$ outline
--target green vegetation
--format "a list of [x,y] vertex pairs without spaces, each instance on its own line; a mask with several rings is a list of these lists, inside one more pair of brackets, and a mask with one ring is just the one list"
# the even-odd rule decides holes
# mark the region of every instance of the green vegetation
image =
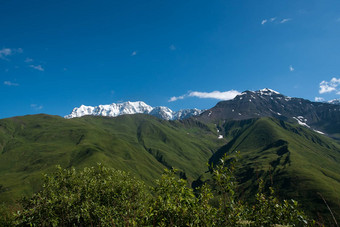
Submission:
[[240,151],[239,156],[239,167],[236,173],[240,181],[240,189],[238,195],[249,200],[254,199],[249,195],[255,195],[258,187],[258,179],[262,178],[267,188],[271,186],[275,188],[281,198],[293,198],[301,202],[305,210],[315,217],[323,217],[325,222],[333,222],[330,213],[320,195],[324,196],[327,202],[335,213],[338,219],[340,218],[340,147],[337,142],[325,136],[301,126],[270,118],[263,118],[240,121],[221,122],[219,126],[225,131],[227,138],[231,141],[219,149],[210,159],[210,163],[218,163],[219,159],[225,154],[232,155],[232,151],[236,150]]
[[[196,194],[188,185],[186,181],[175,176],[176,170],[167,170],[151,189],[151,194],[142,182],[122,171],[106,168],[99,164],[96,168],[86,168],[82,171],[70,170],[58,168],[56,172],[50,176],[46,175],[42,191],[36,194],[30,199],[22,200],[23,209],[16,214],[14,218],[8,220],[7,224],[26,226],[143,226],[265,226],[277,224],[298,226],[305,225],[313,225],[299,209],[296,201],[289,202],[285,201],[281,202],[272,194],[268,197],[259,190],[256,198],[256,202],[251,206],[243,203],[235,198],[236,181],[233,176],[234,166],[232,162],[229,168],[219,165],[212,172],[216,191],[213,194],[208,185],[203,185]],[[216,207],[211,204],[214,198],[220,201]]]
[[[33,115],[0,120],[0,202],[4,202],[4,206],[15,205],[15,201],[23,196],[29,197],[43,188],[41,177],[43,173],[51,173],[56,165],[69,169],[73,167],[78,170],[101,163],[107,167],[128,172],[148,186],[157,186],[155,180],[160,178],[164,169],[178,169],[177,175],[186,180],[189,185],[202,186],[206,181],[214,191],[219,186],[213,185],[214,180],[206,165],[207,161],[215,166],[219,164],[219,160],[226,154],[231,157],[227,164],[234,158],[233,150],[239,151],[239,161],[235,173],[240,185],[234,191],[234,201],[243,201],[255,205],[259,186],[259,179],[263,179],[263,193],[270,195],[270,186],[277,192],[279,198],[291,198],[300,202],[303,209],[311,216],[325,223],[333,223],[329,210],[322,198],[323,197],[336,217],[340,218],[340,144],[334,140],[304,127],[275,119],[266,118],[237,121],[223,121],[208,125],[193,119],[181,121],[164,121],[148,115],[127,115],[114,118],[96,117],[90,116],[66,120],[58,116],[42,115]],[[211,201],[215,205],[219,204],[217,195],[213,192],[215,196]],[[225,139],[218,139],[217,129],[223,134]],[[209,196],[209,189],[204,195]]]
[[29,196],[41,189],[41,174],[51,172],[55,165],[59,165],[64,168],[76,167],[76,169],[91,166],[99,162],[111,167],[129,172],[149,185],[154,184],[154,179],[159,178],[165,168],[177,168],[191,181],[195,179],[206,170],[206,163],[209,158],[225,141],[218,140],[216,132],[211,130],[208,126],[192,120],[181,122],[172,122],[164,121],[148,115],[127,115],[114,118],[95,117],[91,116],[67,120],[57,116],[43,115],[33,115],[31,116],[18,117],[0,120],[0,201],[13,202],[23,196]]
[[57,171],[51,176],[45,175],[43,190],[35,195],[30,199],[25,199],[21,202],[23,206],[23,210],[18,212],[18,225],[66,226],[75,225],[93,226],[106,225],[116,225],[120,226],[129,225],[136,225],[136,223],[141,223],[144,214],[147,210],[144,205],[147,200],[147,195],[144,184],[123,171],[106,168],[99,164],[96,168],[89,168],[85,167],[83,171],[78,172],[73,168],[69,170],[58,167]]

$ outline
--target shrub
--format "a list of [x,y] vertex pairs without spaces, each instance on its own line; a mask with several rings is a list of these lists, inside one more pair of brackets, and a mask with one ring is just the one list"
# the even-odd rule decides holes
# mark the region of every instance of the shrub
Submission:
[[[246,204],[236,197],[237,182],[234,176],[235,161],[227,162],[226,155],[217,166],[212,168],[213,190],[206,183],[195,193],[185,180],[179,178],[176,174],[176,170],[166,170],[160,179],[156,181],[156,186],[150,189],[151,193],[146,188],[144,184],[123,171],[106,168],[99,164],[95,167],[85,169],[77,172],[74,168],[68,170],[58,167],[56,172],[52,176],[45,175],[44,183],[42,191],[33,195],[32,199],[23,199],[21,202],[23,209],[16,215],[16,225],[45,226],[250,226],[268,226],[283,225],[302,226],[313,225],[298,207],[298,202],[285,200],[281,202],[274,194],[274,190],[270,188],[271,194],[268,196],[263,193],[263,181],[260,180],[260,186],[256,198],[256,203],[251,205]],[[211,205],[213,200],[219,203],[215,206]]]
[[135,225],[143,218],[148,198],[144,184],[123,171],[106,168],[99,164],[96,168],[86,168],[82,171],[77,172],[74,168],[68,170],[58,167],[56,172],[51,176],[45,175],[45,177],[42,191],[36,194],[30,199],[25,199],[21,201],[23,209],[18,215],[17,224],[23,225],[62,226],[68,226],[72,225],[81,226],[90,226]]
[[213,196],[210,189],[205,184],[200,190],[199,196],[196,197],[192,189],[188,187],[187,183],[184,179],[179,179],[175,174],[177,170],[166,170],[161,179],[156,181],[156,187],[152,189],[154,195],[150,205],[149,220],[149,224],[160,226],[211,226],[214,222],[214,214],[216,213],[216,209],[211,206],[209,202]]

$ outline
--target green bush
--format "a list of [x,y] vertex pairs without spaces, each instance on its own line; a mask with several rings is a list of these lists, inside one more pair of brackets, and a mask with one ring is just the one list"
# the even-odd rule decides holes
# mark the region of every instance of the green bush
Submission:
[[[270,226],[279,225],[302,226],[313,225],[299,208],[296,201],[286,201],[280,202],[274,195],[274,189],[268,196],[263,193],[263,182],[261,181],[255,204],[249,205],[236,198],[237,183],[233,173],[235,168],[235,160],[226,164],[227,157],[223,157],[220,165],[212,168],[213,190],[206,183],[195,193],[185,180],[179,178],[176,174],[176,170],[166,170],[160,179],[156,181],[156,186],[148,190],[143,183],[122,171],[106,168],[99,164],[98,167],[86,168],[82,171],[77,171],[73,169],[68,170],[58,167],[56,172],[51,176],[46,175],[42,191],[36,194],[30,199],[25,199],[21,201],[23,209],[16,215],[16,224],[24,226],[150,226]],[[215,206],[212,201],[219,201]]]
[[186,181],[175,176],[176,170],[166,170],[161,179],[156,181],[156,187],[152,189],[154,195],[150,205],[149,220],[149,224],[160,226],[211,226],[213,223],[213,218],[217,210],[211,206],[209,202],[213,196],[210,189],[206,185],[202,187],[198,197],[196,197],[193,190],[189,188]]
[[58,168],[52,177],[45,175],[45,178],[42,191],[36,194],[30,199],[25,199],[21,201],[23,209],[18,215],[17,224],[23,225],[62,226],[68,226],[72,225],[79,226],[90,226],[135,225],[140,222],[144,217],[149,198],[146,192],[144,184],[123,171],[106,168],[99,164],[96,168],[86,168],[82,171],[78,172],[73,168],[69,170]]

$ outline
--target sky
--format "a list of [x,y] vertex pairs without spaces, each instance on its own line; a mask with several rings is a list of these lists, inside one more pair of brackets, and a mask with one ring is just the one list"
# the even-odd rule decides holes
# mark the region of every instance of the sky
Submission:
[[174,110],[189,108],[207,109],[213,107],[218,101],[231,99],[242,91],[270,88],[290,97],[300,97],[314,101],[325,101],[340,98],[340,0],[212,0],[208,1],[192,0],[181,1],[173,0],[124,1],[100,0],[65,1],[61,0],[0,0],[0,118],[4,118],[29,114],[44,113],[63,116],[69,114],[73,108],[82,105],[95,105],[131,101],[143,101],[152,106],[166,106]]

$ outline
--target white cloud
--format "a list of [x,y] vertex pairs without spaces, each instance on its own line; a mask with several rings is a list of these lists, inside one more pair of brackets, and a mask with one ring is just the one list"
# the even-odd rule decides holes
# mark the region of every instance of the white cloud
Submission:
[[291,18],[286,18],[284,19],[283,19],[279,22],[281,23],[285,23],[292,20]]
[[23,49],[21,48],[14,49],[8,48],[4,48],[0,50],[0,59],[2,59],[7,60],[6,56],[8,56],[12,55],[16,53],[23,53]]
[[40,71],[44,71],[44,68],[40,65],[29,65],[29,67],[33,68]]
[[289,67],[289,69],[291,72],[295,70],[291,64]]
[[4,85],[11,86],[19,86],[19,84],[18,83],[14,83],[10,81],[4,81]]
[[174,97],[176,96],[171,97],[169,101],[170,102],[176,101],[179,100],[183,99],[188,95],[181,95],[183,96]]
[[43,107],[42,105],[32,104],[31,103],[30,107],[36,110],[40,110],[44,108]]
[[241,93],[235,90],[229,90],[231,91],[227,91],[221,92],[222,91],[205,92],[191,91],[184,95],[176,97],[175,96],[170,98],[169,102],[171,102],[186,98],[187,97],[207,98],[222,100],[229,100],[234,98]]
[[315,97],[315,101],[317,102],[321,102],[325,101],[325,99],[321,97]]
[[219,92],[221,91],[205,92],[196,92],[198,91],[190,92],[189,95],[191,97],[206,98],[210,98],[222,100],[228,100],[232,99],[236,96],[240,94],[241,93],[235,90],[229,90],[231,91]]
[[291,18],[285,18],[278,21],[277,22],[277,17],[273,17],[268,19],[264,19],[261,21],[261,25],[263,25],[267,23],[277,23],[275,24],[280,23],[282,24],[292,20]]
[[9,48],[4,48],[0,50],[0,58],[4,59],[5,57],[11,55],[12,54],[12,50]]
[[131,56],[133,56],[137,55],[137,51],[133,51],[131,54]]
[[338,90],[338,86],[340,85],[340,78],[338,79],[334,77],[329,82],[327,81],[323,81],[320,83],[320,87],[319,92],[320,94],[333,92],[333,91],[337,93],[338,94],[340,94],[340,90]]

